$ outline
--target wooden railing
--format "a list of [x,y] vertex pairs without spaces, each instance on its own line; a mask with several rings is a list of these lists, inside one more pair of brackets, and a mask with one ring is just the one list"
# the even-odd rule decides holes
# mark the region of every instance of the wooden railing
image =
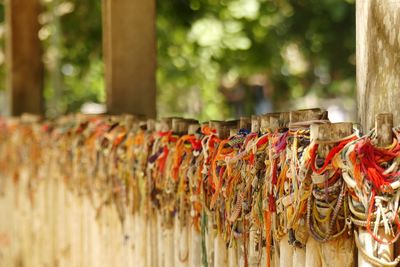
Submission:
[[[391,240],[397,235],[398,173],[399,148],[397,130],[392,131],[393,119],[390,113],[377,116],[375,132],[363,135],[350,123],[333,124],[328,121],[326,111],[317,109],[275,113],[227,122],[213,121],[199,125],[196,121],[177,118],[158,121],[141,121],[131,117],[94,117],[79,115],[61,118],[56,121],[38,121],[37,117],[4,118],[0,121],[0,266],[275,266],[319,266],[329,264],[337,266],[354,266],[357,256],[353,253],[355,244],[359,246],[358,261],[359,266],[369,266],[369,262],[392,262],[397,254],[392,245],[379,244],[372,238]],[[372,221],[364,217],[365,213],[371,215]],[[375,220],[383,226],[375,228]],[[373,187],[380,182],[382,187]]]

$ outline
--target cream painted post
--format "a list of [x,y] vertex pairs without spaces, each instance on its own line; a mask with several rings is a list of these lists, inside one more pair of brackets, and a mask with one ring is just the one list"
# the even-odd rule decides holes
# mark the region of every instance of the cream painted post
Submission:
[[[287,234],[280,240],[279,241],[279,252],[280,250],[279,266],[283,267],[284,266],[291,267],[293,262],[293,247],[289,244],[288,240],[288,236]],[[289,113],[285,112],[272,116],[270,118],[270,125],[271,129],[276,129],[287,125],[289,121]],[[272,223],[276,223],[276,219],[275,221],[274,218]],[[270,158],[272,158],[272,156],[270,153]]]
[[[213,233],[213,238],[209,241],[213,242],[213,266],[218,267],[216,266],[220,266],[223,267],[228,265],[228,251],[226,247],[225,242],[222,235],[219,233],[215,226],[216,226],[215,221],[213,220],[209,220],[210,223],[211,221],[211,226],[208,230]],[[219,138],[224,139],[228,138],[229,136],[230,130],[227,126],[227,124],[221,123],[217,123],[215,129],[216,127],[217,134]],[[214,213],[214,217],[218,211],[215,210],[211,213]],[[209,219],[213,218],[210,215]],[[237,132],[237,128],[236,131],[234,132]]]
[[[279,117],[279,113],[269,113],[260,116],[259,120],[258,122],[256,118],[254,118],[252,125],[252,131],[254,131],[258,129],[261,133],[261,134],[265,134],[270,130],[275,130],[275,126],[277,126],[277,120],[275,120],[274,129],[271,129],[271,118],[275,117]],[[280,261],[279,257],[278,248],[276,248],[280,246],[275,246],[275,248],[271,246],[271,248],[270,255],[267,255],[267,253],[266,249],[262,249],[266,252],[263,254],[265,258],[262,258],[262,262],[266,262],[264,263],[267,264],[262,266],[275,266],[279,267],[279,261]],[[268,242],[272,241],[273,237],[272,228],[271,229],[271,233],[269,233],[270,237],[270,241],[266,240]],[[273,214],[270,215],[271,224],[273,219]],[[265,237],[269,234],[265,233]],[[267,206],[264,206],[265,209],[267,209]],[[268,155],[269,158],[272,155]],[[265,205],[266,203],[262,204]],[[275,239],[274,242],[276,241]]]
[[[355,255],[353,255],[354,245],[354,240],[345,234],[333,240],[321,243],[317,241],[313,238],[309,236],[306,246],[306,262],[305,266],[328,266],[326,265],[349,267],[354,266]],[[311,141],[326,141],[342,139],[352,134],[353,128],[352,123],[331,123],[327,124],[312,124],[310,128],[310,133]],[[328,153],[324,147],[320,146],[317,150],[326,157]],[[329,222],[325,222],[321,227],[325,232],[328,227]]]
[[[290,112],[290,124],[303,123],[306,125],[311,121],[323,119],[325,111],[322,110],[318,108],[315,109],[309,109],[294,111]],[[301,267],[305,267],[306,255],[306,248],[294,247],[293,250],[293,266]],[[298,226],[303,228],[305,229],[300,229],[308,235],[305,224],[302,224]],[[307,239],[306,237],[304,241],[308,240]],[[299,229],[296,230],[299,231]],[[294,169],[293,172],[295,171]]]
[[[189,252],[188,250],[189,256],[189,266],[201,266],[201,236],[200,231],[196,231],[196,227],[192,222],[191,211],[188,217],[188,228],[189,234],[188,232],[189,238]],[[189,126],[188,133],[191,134],[195,134],[200,127],[200,124],[194,123],[196,124],[190,124]],[[191,210],[192,208],[195,213],[193,205],[191,205]]]
[[[201,266],[202,262],[201,261],[201,232],[196,230],[196,226],[192,223],[192,218],[193,217],[189,216],[188,220],[189,238],[189,253],[188,257],[189,262],[189,266]],[[197,124],[190,124],[188,129],[188,133],[191,134],[195,134],[198,129],[200,128],[200,124],[195,123]],[[195,211],[193,205],[191,205],[191,210],[190,215],[191,215],[195,213]]]

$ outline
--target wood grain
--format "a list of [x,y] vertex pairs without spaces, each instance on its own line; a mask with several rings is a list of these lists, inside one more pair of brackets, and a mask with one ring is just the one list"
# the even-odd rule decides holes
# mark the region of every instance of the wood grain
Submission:
[[103,0],[103,44],[105,67],[107,106],[108,112],[112,114],[131,113],[129,114],[145,115],[150,118],[154,118],[156,114],[156,83],[155,79],[156,65],[156,31],[155,27],[156,11],[155,0],[139,1],[141,0]]
[[377,113],[390,112],[394,114],[394,125],[400,124],[400,110],[399,106],[400,86],[400,0],[357,0],[356,5],[356,30],[357,82],[358,114],[361,123],[366,131],[374,126],[374,117]]
[[6,29],[6,85],[8,96],[10,111],[10,115],[20,115],[24,113],[43,114],[43,67],[41,45],[38,35],[40,27],[38,19],[40,12],[40,0],[5,0]]

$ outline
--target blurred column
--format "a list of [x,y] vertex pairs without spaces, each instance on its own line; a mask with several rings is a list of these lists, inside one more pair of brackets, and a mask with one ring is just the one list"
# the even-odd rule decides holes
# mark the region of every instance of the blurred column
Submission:
[[38,20],[38,16],[40,12],[40,0],[5,0],[6,29],[6,86],[8,94],[10,115],[19,115],[25,112],[36,114],[41,114],[43,111],[43,65],[41,55],[41,44],[37,34],[40,28]]
[[370,129],[374,124],[375,114],[379,113],[390,112],[394,113],[394,125],[399,125],[400,121],[400,105],[399,105],[400,93],[400,0],[357,0],[356,5],[356,36],[357,46],[356,50],[357,56],[357,80],[358,112],[359,118],[365,130]]
[[[379,113],[393,113],[394,126],[399,125],[400,121],[400,38],[400,0],[357,0],[356,5],[356,30],[357,86],[358,108],[358,115],[364,130],[368,130],[374,126],[375,115]],[[376,243],[368,232],[360,228],[358,232],[360,243],[364,250],[371,256],[387,262],[393,260],[393,256],[399,254],[400,248],[400,243],[396,242],[393,254],[393,247]],[[368,267],[374,265],[358,251],[358,266]],[[386,237],[381,228],[378,237],[385,241],[393,237]],[[389,128],[379,127],[377,133],[384,132]]]
[[155,117],[156,113],[156,105],[155,101],[156,93],[156,83],[155,79],[156,65],[156,31],[155,27],[156,19],[156,7],[155,0],[103,0],[103,46],[105,65],[106,86],[107,98],[107,111],[112,114],[127,113],[139,115],[145,115],[149,117]]

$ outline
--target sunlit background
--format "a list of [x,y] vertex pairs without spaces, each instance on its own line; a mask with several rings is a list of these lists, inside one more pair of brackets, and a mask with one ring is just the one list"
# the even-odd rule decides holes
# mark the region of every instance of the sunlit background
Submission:
[[[224,119],[247,115],[300,108],[323,107],[329,109],[331,121],[355,120],[355,0],[160,0],[157,3],[157,35],[158,59],[157,82],[158,90],[157,103],[158,113],[164,116],[185,116],[204,120],[211,119]],[[102,55],[101,0],[43,0],[44,8],[39,19],[42,26],[39,35],[43,43],[43,61],[46,67],[45,86],[46,114],[52,116],[73,112],[104,112],[105,91],[104,72]],[[0,114],[5,112],[4,19],[4,7],[1,3],[0,17],[1,21],[0,32],[1,43],[0,62]]]

